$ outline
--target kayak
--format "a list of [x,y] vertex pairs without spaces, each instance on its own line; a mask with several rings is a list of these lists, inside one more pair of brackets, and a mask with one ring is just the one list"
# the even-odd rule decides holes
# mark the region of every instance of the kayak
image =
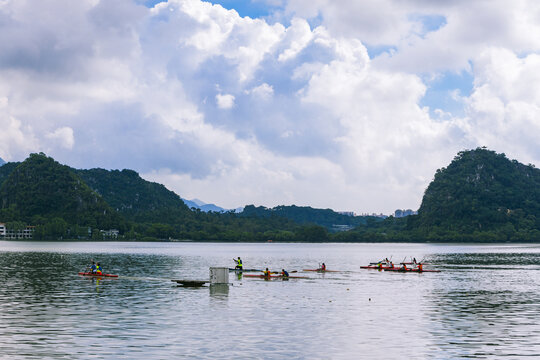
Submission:
[[299,278],[306,279],[309,277],[297,276],[291,276],[273,275],[269,276],[253,274],[247,274],[242,276],[246,277],[263,278],[281,278],[285,279],[292,278]]
[[246,269],[241,269],[229,268],[229,271],[244,272],[260,272],[264,271],[260,269],[250,269],[252,268]]
[[329,270],[315,269],[303,269],[303,271],[307,271],[320,272],[341,272],[339,271],[333,270]]
[[392,268],[394,269],[384,269],[385,271],[404,272],[415,272],[419,273],[424,272],[441,272],[440,270],[436,270],[426,269],[420,270],[416,268],[408,269],[396,268]]
[[381,269],[384,270],[389,269],[393,269],[397,267],[384,266],[383,264],[383,266],[379,268],[379,266],[374,265],[370,265],[368,266],[360,266],[361,269],[372,269],[377,270]]
[[118,275],[108,274],[97,274],[89,272],[79,272],[78,275],[86,276],[101,277],[118,277]]

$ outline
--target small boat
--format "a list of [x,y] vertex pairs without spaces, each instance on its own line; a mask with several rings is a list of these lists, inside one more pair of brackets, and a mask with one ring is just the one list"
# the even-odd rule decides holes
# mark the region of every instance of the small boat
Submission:
[[331,270],[315,269],[303,269],[303,271],[308,271],[319,272],[323,273],[324,272],[339,272],[341,271]]
[[118,275],[108,274],[100,274],[89,272],[79,272],[78,275],[86,276],[97,277],[118,277]]
[[274,275],[267,276],[260,274],[262,275],[256,274],[245,274],[247,275],[243,275],[243,277],[263,278],[278,278],[287,279],[292,278],[307,279],[310,277],[298,276],[292,276]]
[[241,269],[229,268],[229,271],[232,272],[260,272],[264,271],[260,269],[250,269],[252,268],[246,269]]
[[173,279],[170,281],[175,282],[180,286],[189,287],[200,287],[208,283],[208,281],[200,280],[183,280]]
[[377,265],[369,265],[367,266],[360,266],[361,269],[368,269],[381,270],[397,268],[394,266],[383,265],[380,267]]
[[404,272],[415,272],[419,273],[426,272],[442,272],[439,270],[426,269],[412,268],[404,268],[394,267],[396,268],[388,269],[384,269],[385,271]]

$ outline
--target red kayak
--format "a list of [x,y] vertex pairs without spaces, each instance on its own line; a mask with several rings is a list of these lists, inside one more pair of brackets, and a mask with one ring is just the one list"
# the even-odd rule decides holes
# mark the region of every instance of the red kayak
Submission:
[[391,269],[384,269],[385,271],[404,272],[415,272],[419,273],[426,272],[440,272],[440,270],[436,270],[424,269],[421,270],[417,268],[413,268],[409,269],[410,268],[405,269],[401,268],[395,268]]
[[339,272],[341,271],[330,270],[314,269],[303,269],[303,271],[307,271],[320,272]]
[[101,277],[118,277],[118,275],[108,274],[99,274],[88,272],[79,272],[78,275],[86,276]]
[[397,269],[396,267],[384,266],[380,267],[376,265],[370,265],[368,266],[360,266],[361,269],[373,269],[377,270],[382,269],[382,270],[391,269]]
[[291,276],[275,275],[267,276],[263,275],[251,274],[244,274],[243,277],[265,278],[281,278],[285,279],[292,278],[301,278],[306,279],[309,277],[297,276]]

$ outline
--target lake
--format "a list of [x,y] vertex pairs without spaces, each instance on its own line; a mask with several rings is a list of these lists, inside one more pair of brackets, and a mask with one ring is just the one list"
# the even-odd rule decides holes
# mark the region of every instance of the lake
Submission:
[[[0,277],[4,283],[0,290],[0,358],[22,359],[355,359],[376,357],[383,359],[411,358],[428,359],[527,357],[540,355],[540,245],[522,244],[471,245],[455,244],[367,244],[227,243],[39,242],[0,242]],[[208,280],[210,266],[234,267],[233,257],[243,258],[245,268],[262,268],[296,270],[309,279],[269,280],[246,278],[230,273],[230,286],[191,288],[178,287],[171,279],[191,279]],[[359,266],[386,257],[397,263],[413,257],[428,264],[425,268],[440,269],[440,273],[399,273],[360,269]],[[106,273],[119,274],[118,278],[95,279],[77,275],[93,260],[100,261]],[[323,263],[335,273],[300,272]]]

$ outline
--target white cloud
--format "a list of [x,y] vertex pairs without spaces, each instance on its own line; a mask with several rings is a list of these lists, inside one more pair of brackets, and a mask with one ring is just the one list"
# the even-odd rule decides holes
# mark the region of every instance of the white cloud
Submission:
[[540,149],[537,144],[540,133],[540,55],[532,54],[522,58],[517,56],[509,50],[497,48],[491,48],[482,53],[474,62],[475,74],[475,88],[468,101],[466,125],[475,142],[494,149],[501,149],[513,158],[519,159],[523,162],[536,163],[540,158]]
[[57,129],[53,132],[46,134],[46,138],[50,139],[58,143],[58,145],[70,151],[73,147],[75,142],[74,138],[73,129],[69,127],[62,127]]
[[216,100],[217,106],[221,109],[230,109],[235,106],[234,105],[235,96],[234,96],[230,94],[226,94],[222,95],[223,94],[217,94],[216,96]]
[[[0,80],[0,158],[20,161],[30,152],[46,150],[48,154],[75,167],[133,168],[189,198],[201,198],[229,208],[250,203],[273,206],[285,203],[366,212],[391,212],[396,208],[416,208],[436,169],[446,165],[459,150],[485,145],[527,162],[540,162],[537,140],[540,102],[538,55],[540,44],[537,18],[539,6],[534,2],[399,1],[395,0],[351,2],[289,0],[283,6],[290,25],[240,17],[237,12],[197,0],[169,0],[149,9],[127,0],[109,2],[86,0],[71,2],[49,0],[38,3],[3,1],[0,11]],[[460,94],[456,99],[466,104],[465,117],[419,105],[431,84],[421,79],[438,78],[440,72],[464,70],[474,75],[473,94]],[[446,25],[430,31],[422,22],[425,16],[443,16]],[[390,46],[394,51],[370,59],[367,50],[377,46]]]
[[274,92],[273,87],[266,83],[264,83],[245,92],[248,94],[252,94],[259,99],[268,100],[273,96]]
[[32,128],[29,126],[25,126],[11,114],[9,102],[8,98],[0,96],[0,158],[6,161],[15,161],[19,160],[21,156],[25,156],[36,148],[37,142],[34,137]]

